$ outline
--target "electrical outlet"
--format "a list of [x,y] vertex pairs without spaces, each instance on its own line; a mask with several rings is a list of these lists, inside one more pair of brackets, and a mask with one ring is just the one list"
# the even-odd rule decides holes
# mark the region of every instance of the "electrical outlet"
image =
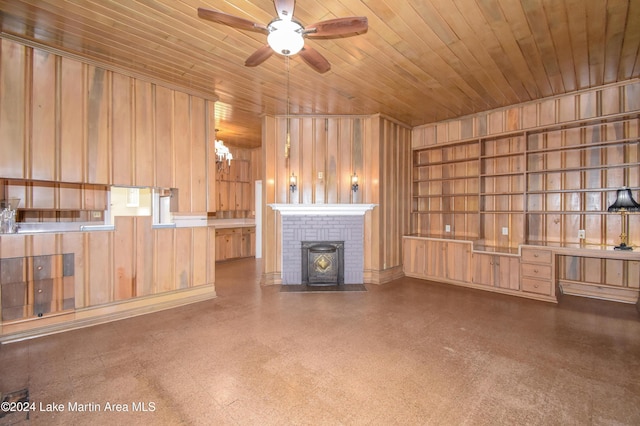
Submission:
[[581,239],[585,239],[586,237],[586,231],[584,230],[579,230],[578,233],[578,238]]
[[318,172],[318,180],[322,180],[323,178],[323,172]]
[[445,225],[445,232],[451,232],[451,228],[450,225],[446,224],[448,225]]
[[508,236],[509,232],[508,227],[503,227],[502,230],[502,235],[506,236],[507,234]]

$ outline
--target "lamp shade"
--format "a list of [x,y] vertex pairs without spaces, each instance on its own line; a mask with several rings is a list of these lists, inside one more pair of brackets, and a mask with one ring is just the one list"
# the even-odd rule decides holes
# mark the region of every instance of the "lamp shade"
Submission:
[[608,212],[619,212],[623,211],[636,212],[640,211],[640,205],[633,199],[631,191],[629,188],[624,187],[618,190],[615,202],[608,208]]

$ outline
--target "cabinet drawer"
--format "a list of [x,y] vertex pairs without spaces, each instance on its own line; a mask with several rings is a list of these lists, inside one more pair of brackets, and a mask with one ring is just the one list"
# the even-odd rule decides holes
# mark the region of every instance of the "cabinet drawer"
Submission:
[[547,265],[533,264],[526,263],[522,263],[521,266],[522,275],[535,278],[546,279],[551,280],[551,267]]
[[550,250],[533,249],[527,248],[522,248],[522,262],[545,263],[552,263],[552,254]]
[[551,295],[551,281],[538,280],[529,278],[522,278],[521,283],[522,287],[522,291],[532,293],[548,295]]

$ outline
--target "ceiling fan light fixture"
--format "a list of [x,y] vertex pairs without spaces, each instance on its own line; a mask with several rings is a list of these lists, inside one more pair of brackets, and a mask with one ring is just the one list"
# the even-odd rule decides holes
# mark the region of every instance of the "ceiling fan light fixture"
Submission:
[[267,38],[267,41],[270,47],[277,53],[286,56],[295,55],[304,47],[303,32],[304,28],[298,23],[292,20],[286,20],[276,19],[268,25],[269,34]]

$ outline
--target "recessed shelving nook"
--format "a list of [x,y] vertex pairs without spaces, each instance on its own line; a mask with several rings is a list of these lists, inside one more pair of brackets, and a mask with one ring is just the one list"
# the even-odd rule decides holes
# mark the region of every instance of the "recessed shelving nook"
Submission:
[[[624,84],[541,101],[429,126],[414,132],[412,178],[413,182],[411,234],[404,238],[405,275],[421,278],[437,279],[461,285],[555,302],[562,293],[638,304],[640,274],[640,214],[627,214],[629,240],[636,250],[624,252],[613,249],[620,241],[622,215],[607,211],[620,187],[628,187],[637,200],[640,194],[640,82]],[[434,241],[440,241],[443,247],[462,245],[454,256],[438,254],[436,258],[450,259],[451,267],[467,268],[470,272],[454,279],[431,268]]]

